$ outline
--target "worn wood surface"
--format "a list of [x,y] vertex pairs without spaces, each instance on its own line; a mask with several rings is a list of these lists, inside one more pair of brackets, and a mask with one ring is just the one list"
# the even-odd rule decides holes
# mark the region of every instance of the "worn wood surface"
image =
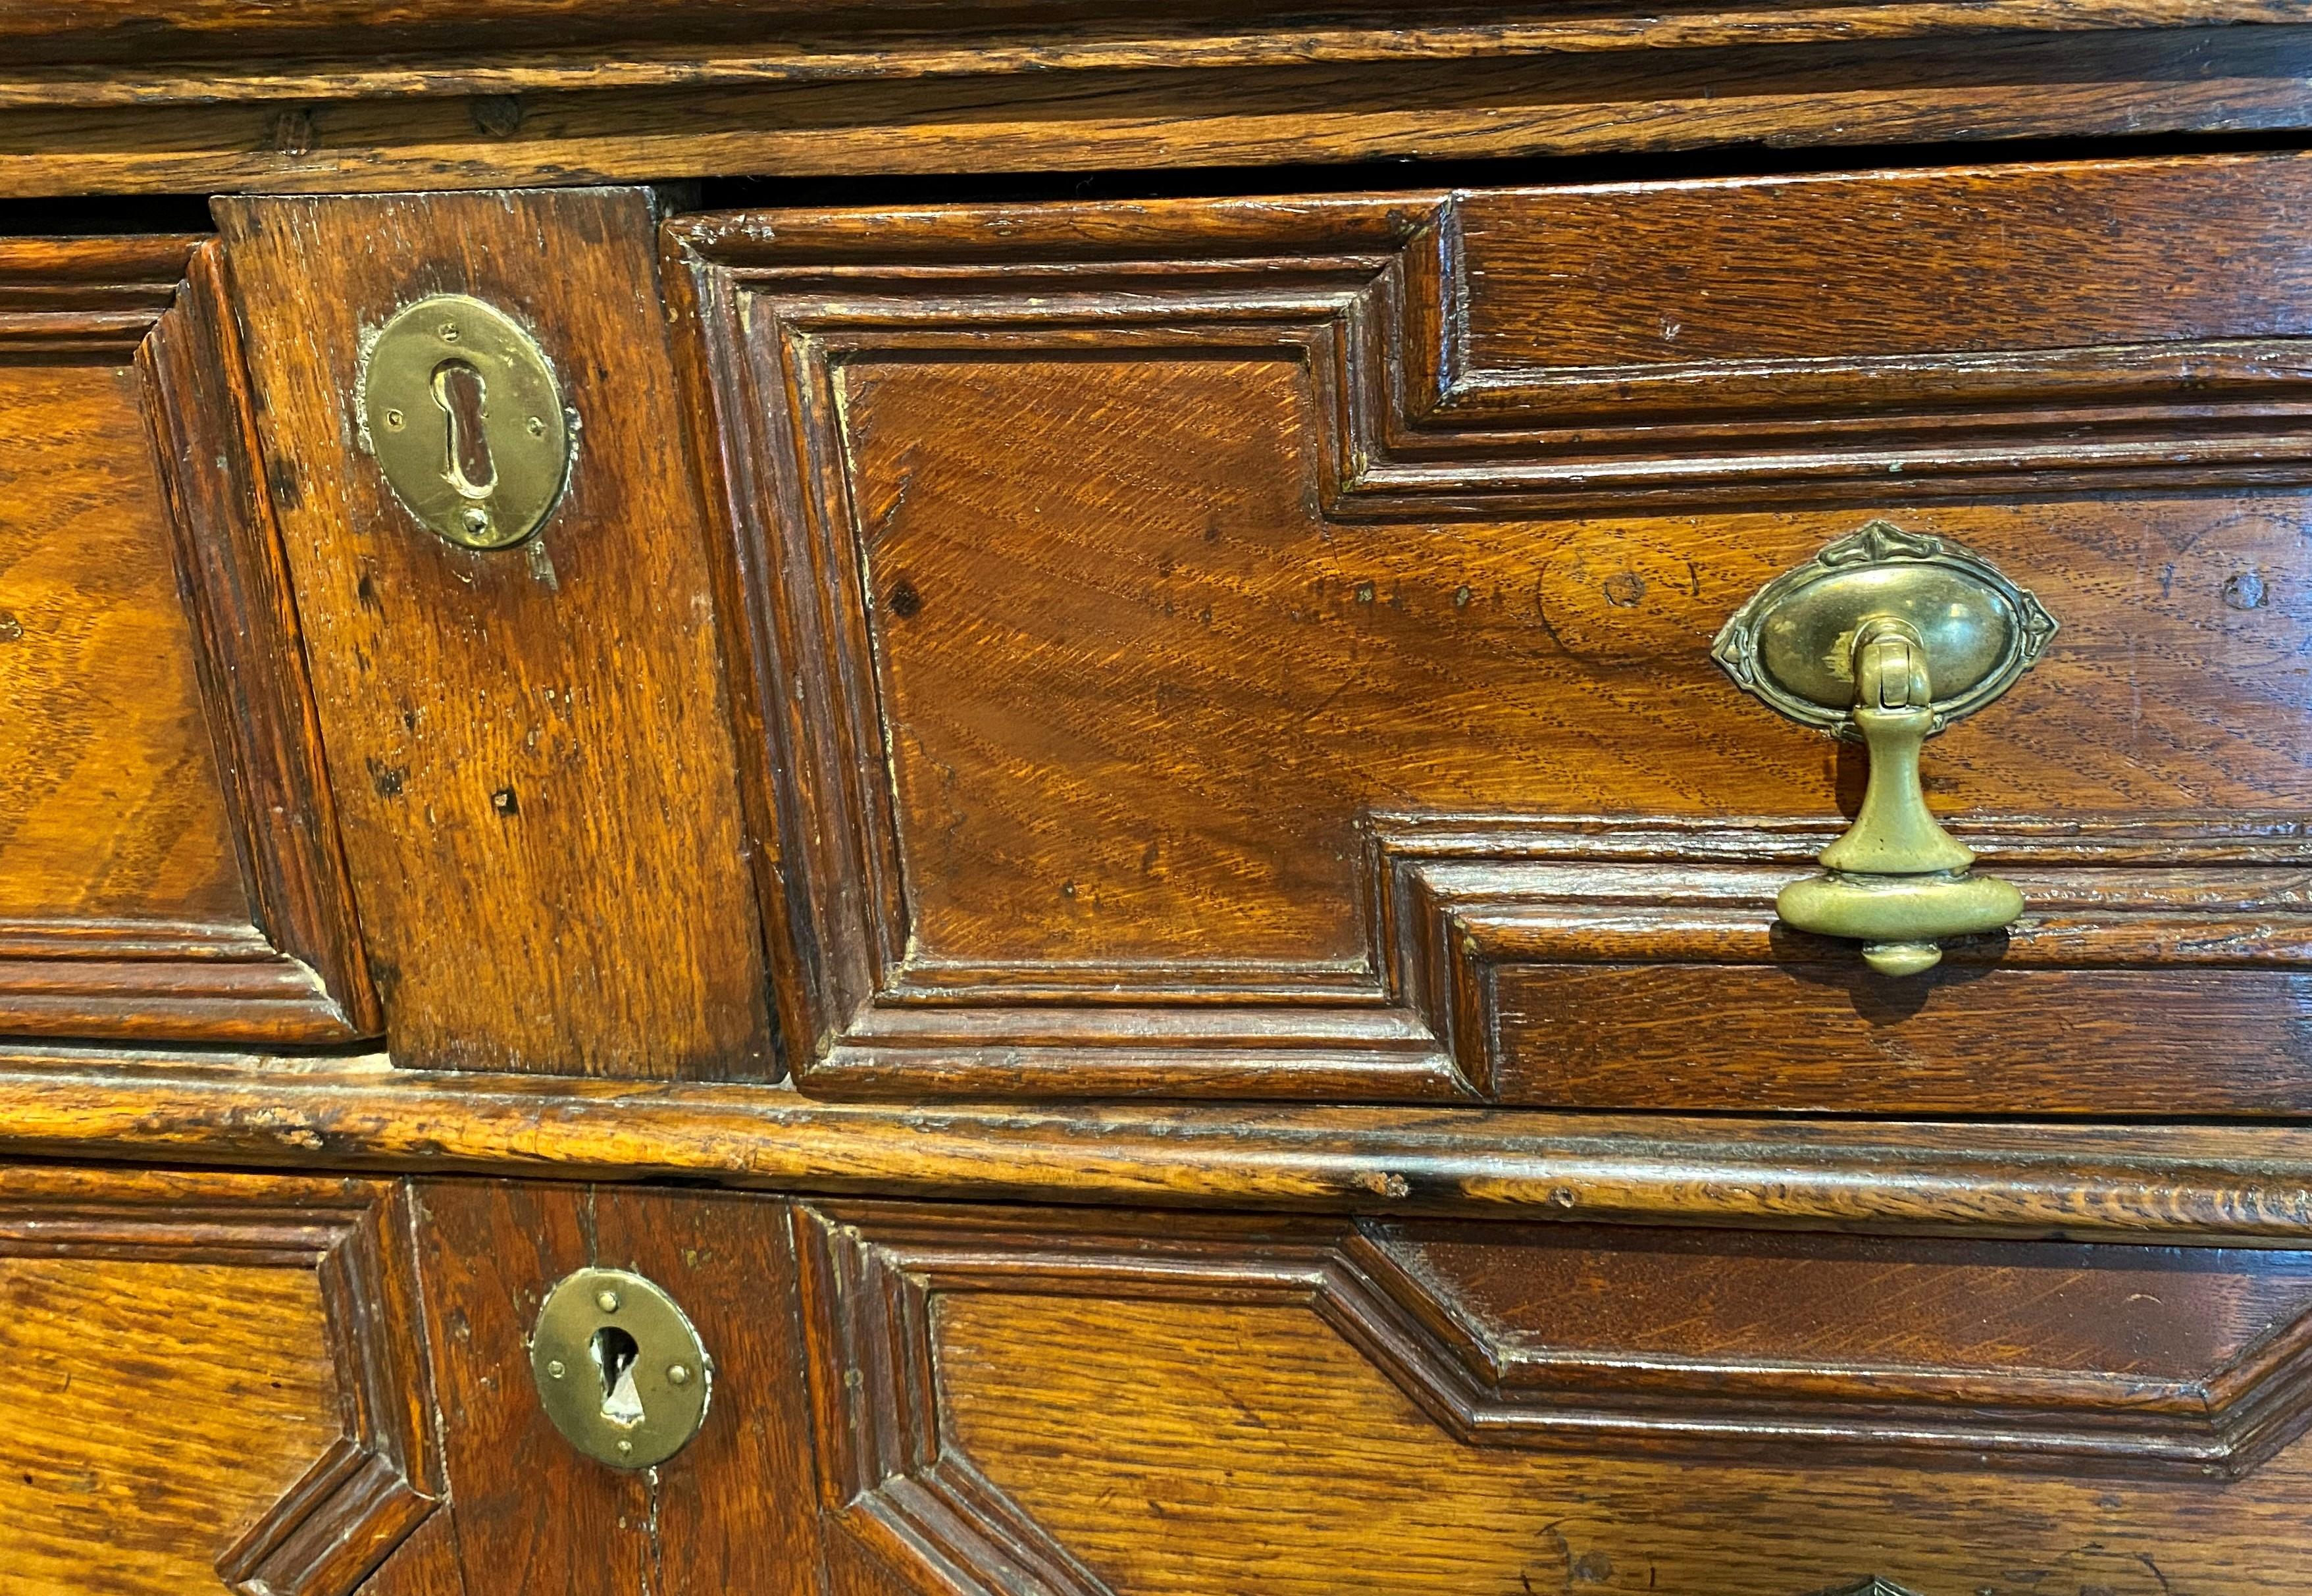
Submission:
[[[638,189],[393,200],[220,201],[218,214],[249,359],[268,480],[285,541],[362,927],[397,1062],[406,1065],[747,1079],[772,1072],[773,1050],[703,544],[657,303],[651,198]],[[539,536],[521,549],[476,552],[440,540],[408,516],[353,434],[361,339],[402,304],[435,291],[478,294],[533,328],[560,374],[580,440],[566,495]]]
[[[276,914],[271,886],[316,837],[297,836],[297,805],[250,801],[238,787],[235,723],[260,737],[265,722],[221,702],[211,592],[188,579],[208,547],[183,515],[181,458],[157,463],[144,434],[148,412],[196,412],[211,372],[229,384],[229,367],[206,365],[171,394],[156,394],[138,347],[155,325],[182,320],[169,310],[194,241],[161,237],[12,241],[0,243],[0,1030],[23,1034],[280,1043],[340,1040],[360,1033],[337,998],[348,985],[307,916]],[[268,656],[264,669],[291,691],[298,666],[293,649]]]
[[[2197,1364],[2305,1315],[2303,1258],[1950,1242],[1919,1246],[1490,1227],[1424,1236],[1426,1278],[1380,1283],[1366,1267],[1407,1237],[1232,1222],[1099,1221],[1047,1213],[839,1206],[810,1218],[813,1373],[850,1522],[921,1574],[961,1566],[966,1590],[1335,1592],[1344,1566],[1394,1592],[1651,1590],[1684,1596],[1789,1596],[1881,1574],[1917,1592],[2276,1592],[2294,1589],[2308,1449],[2290,1443],[2229,1481],[2144,1473],[2122,1459],[2019,1469],[1980,1366],[2051,1390],[2078,1369],[2134,1423],[2163,1358]],[[1870,1400],[1934,1390],[1983,1429],[1984,1451],[1935,1466],[1842,1453],[1833,1433],[1842,1362]],[[1537,1421],[1582,1426],[1603,1392],[1695,1385],[1715,1394],[1632,1409],[1643,1421],[1616,1437],[1602,1424],[1568,1451],[1522,1451],[1511,1423],[1524,1379]],[[1678,1432],[1755,1380],[1763,1429],[1746,1440]],[[1852,1438],[1902,1452],[1923,1439],[1882,1407]],[[2300,1385],[2270,1367],[2281,1399],[2300,1406]],[[1783,1271],[1753,1300],[1746,1276]],[[1399,1320],[1379,1303],[1411,1287]],[[1486,1395],[1488,1358],[1506,1388]]]
[[902,77],[936,72],[1047,69],[1089,58],[1152,65],[1264,63],[1283,60],[1463,58],[1541,49],[1596,49],[1641,40],[1658,48],[1770,41],[2188,26],[2290,21],[2299,13],[2284,0],[2001,0],[1962,6],[1934,0],[1883,0],[1871,4],[1701,5],[1663,13],[1539,4],[1415,7],[1397,0],[1360,0],[1313,9],[1297,0],[1197,0],[1168,7],[1160,22],[1085,0],[928,4],[920,0],[750,0],[709,5],[696,0],[486,0],[470,4],[407,0],[386,9],[361,0],[328,0],[287,10],[256,0],[102,0],[61,11],[20,1],[0,9],[0,34],[18,51],[17,65],[108,62],[135,71],[295,61],[347,49],[390,62],[433,49],[453,58],[426,62],[438,81],[471,59],[477,29],[494,49],[541,73],[568,66],[562,53],[586,47],[617,55],[628,75],[676,75],[686,55],[706,50],[716,64],[754,58],[793,75],[860,74]]
[[2296,1128],[2039,1123],[1857,1122],[1452,1109],[1087,1105],[906,1107],[816,1102],[757,1087],[394,1072],[381,1058],[335,1064],[261,1058],[111,1063],[18,1047],[0,1051],[0,1146],[25,1155],[470,1171],[566,1178],[670,1179],[770,1189],[1119,1205],[1546,1215],[1609,1221],[1929,1230],[1957,1224],[1985,1233],[2303,1244],[2312,1231],[2312,1136]]
[[215,242],[197,250],[177,303],[139,348],[138,360],[176,537],[178,569],[198,636],[204,695],[258,927],[271,945],[311,971],[335,1013],[321,1015],[316,1040],[377,1034],[382,1023],[359,942],[356,910],[345,865],[285,559],[255,437],[247,371]]
[[[247,905],[201,705],[193,635],[178,592],[165,503],[144,440],[137,381],[128,358],[136,337],[159,313],[188,254],[184,241],[0,245],[0,918],[247,924]],[[107,359],[95,339],[117,346]]]
[[[810,1435],[802,1381],[793,1254],[783,1202],[761,1198],[565,1187],[435,1182],[422,1188],[417,1238],[428,1274],[428,1314],[440,1382],[459,1551],[469,1591],[671,1596],[734,1590],[805,1596],[815,1590],[816,1498],[809,1485]],[[635,1269],[668,1289],[691,1320],[714,1364],[711,1409],[697,1437],[655,1470],[617,1471],[583,1458],[550,1425],[530,1384],[526,1342],[545,1292],[567,1272],[591,1265]]]
[[11,1528],[0,1592],[153,1592],[222,1589],[345,1596],[431,1512],[434,1473],[412,1326],[406,1216],[389,1187],[379,1183],[0,1167],[0,1344],[17,1407],[10,1467],[0,1474],[0,1508]]
[[[742,614],[758,826],[783,838],[766,880],[800,1074],[815,1092],[1165,1093],[1948,1113],[2295,1112],[2304,1105],[2292,931],[2303,864],[2305,577],[2301,280],[2312,268],[2289,218],[2312,197],[2312,160],[2287,157],[2051,164],[1368,198],[755,214],[677,223],[670,243],[689,269]],[[2003,700],[1934,742],[1928,797],[1946,815],[2036,831],[1987,849],[2033,883],[2034,916],[1939,992],[1871,993],[1809,973],[1841,951],[1773,936],[1771,887],[1807,872],[1816,841],[1734,887],[1677,873],[1679,854],[1718,859],[1761,824],[1852,811],[1860,761],[1733,689],[1709,654],[1719,626],[1759,585],[1875,515],[1971,547],[2038,594],[2063,627],[2047,658]],[[1675,817],[1648,877],[1586,887],[1503,873],[1470,917],[1493,993],[1416,994],[1406,969],[1452,926],[1382,918],[1396,817]],[[2167,826],[2124,873],[2066,873],[2067,828]],[[2047,1047],[2087,1009],[2103,1042],[2081,1057]],[[1743,1013],[1693,1048],[1686,1030],[1731,993]]]
[[938,1333],[953,1443],[1047,1535],[1095,1574],[1079,1591],[1334,1592],[1344,1568],[1388,1591],[1451,1592],[1651,1591],[1668,1596],[1772,1596],[1845,1589],[1876,1573],[1917,1593],[2107,1591],[2114,1596],[2267,1596],[2300,1589],[2307,1475],[2302,1445],[2229,1487],[2132,1485],[2105,1478],[2021,1478],[2002,1470],[1835,1468],[1825,1459],[1722,1469],[1599,1454],[1563,1460],[1458,1444],[1317,1317],[1301,1309],[1097,1299],[973,1294],[947,1302]]
[[[1156,169],[1679,150],[1714,145],[1800,145],[2301,129],[2312,121],[2312,30],[2176,23],[2302,23],[2290,0],[2027,0],[1996,6],[1881,4],[1429,15],[1409,29],[1316,15],[1273,35],[1245,20],[1101,30],[933,15],[934,32],[762,33],[755,7],[723,13],[749,29],[744,42],[587,43],[585,9],[510,6],[487,23],[493,46],[480,52],[439,13],[398,8],[319,48],[306,26],[341,27],[346,8],[218,8],[223,28],[173,59],[142,33],[105,35],[8,40],[36,56],[96,47],[100,58],[20,65],[0,75],[0,194],[406,189],[690,176]],[[554,35],[546,47],[497,47],[512,12]],[[432,33],[436,48],[387,56],[399,21]],[[664,12],[591,8],[613,27]],[[289,52],[267,58],[267,33]]]

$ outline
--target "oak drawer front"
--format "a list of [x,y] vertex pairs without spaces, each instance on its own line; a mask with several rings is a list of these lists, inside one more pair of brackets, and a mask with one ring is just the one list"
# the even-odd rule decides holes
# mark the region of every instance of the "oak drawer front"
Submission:
[[1105,1592],[1337,1592],[1349,1576],[1389,1592],[1653,1591],[1664,1596],[1790,1596],[1893,1589],[1925,1596],[2011,1596],[2048,1589],[2237,1596],[2300,1589],[2312,1463],[2300,1433],[2312,1267],[2305,1253],[1387,1221],[1289,1223],[828,1206],[805,1215],[805,1276],[824,1456],[845,1525],[900,1567],[939,1559],[958,1588]]
[[209,255],[196,238],[0,239],[0,1033],[183,1042],[346,1042],[377,1027],[338,873],[333,814],[311,763],[294,621],[273,579],[277,549],[245,437],[237,356]]
[[394,1182],[0,1167],[0,1356],[11,1386],[10,1465],[0,1472],[0,1520],[9,1527],[0,1592],[171,1592],[230,1590],[346,1596],[429,1515],[440,1495],[415,1327],[418,1323],[407,1201]]
[[[673,224],[669,246],[698,294],[695,364],[714,392],[759,824],[774,834],[790,1053],[819,1092],[1172,1093],[1938,1113],[2300,1112],[2312,1105],[2305,962],[2305,436],[2312,161],[2284,156],[2028,166],[1554,190],[741,216]],[[2011,934],[1956,944],[1931,975],[1889,982],[1840,943],[1776,925],[1773,897],[1845,823],[1862,786],[1857,751],[1766,711],[1712,662],[1713,635],[1759,586],[1871,521],[1965,545],[2040,597],[2062,629],[2009,695],[1928,745],[1931,805],[2027,902]]]

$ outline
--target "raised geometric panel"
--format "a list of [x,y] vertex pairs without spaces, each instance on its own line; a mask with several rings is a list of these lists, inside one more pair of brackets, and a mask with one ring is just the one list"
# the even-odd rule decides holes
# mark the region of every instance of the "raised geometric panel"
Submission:
[[334,1179],[121,1173],[21,1168],[0,1171],[0,1352],[16,1386],[11,1467],[0,1472],[0,1515],[12,1528],[0,1590],[83,1589],[101,1554],[109,1592],[182,1591],[218,1580],[248,1596],[346,1596],[430,1514],[440,1494],[416,1322],[404,1201],[397,1185]]
[[0,1030],[72,1037],[302,1043],[347,1040],[374,1029],[375,1015],[336,864],[335,819],[302,757],[311,744],[294,623],[268,582],[271,529],[244,445],[236,349],[218,308],[214,274],[192,239],[13,241],[0,247],[0,411],[8,418],[0,469],[0,703],[9,756],[0,781]]
[[[1701,1596],[2097,1587],[2137,1596],[2172,1588],[2264,1596],[2289,1590],[2288,1548],[2255,1527],[2296,1521],[2312,1493],[2302,1450],[2287,1443],[2305,1415],[2312,1258],[2286,1253],[1416,1222],[1388,1224],[826,1204],[802,1215],[805,1295],[828,1499],[870,1553],[943,1591],[1332,1592],[1350,1557],[1388,1591],[1648,1590]],[[1900,1568],[1902,1582],[1856,1583],[1856,1564]]]
[[1506,1101],[1609,1109],[1670,1102],[1692,1109],[1815,1109],[1902,1114],[2164,1113],[2180,1099],[2206,1112],[2302,1113],[2312,1105],[2312,916],[2306,909],[2308,850],[2300,821],[2282,815],[2166,820],[1953,822],[1957,833],[2025,891],[2027,915],[2003,934],[1952,945],[1946,968],[1899,984],[1875,978],[1842,945],[1780,925],[1773,903],[1781,885],[1807,874],[1840,822],[1537,820],[1474,816],[1372,816],[1369,819],[1388,989],[1421,1018],[1478,1092]]
[[[1696,1105],[1647,1059],[1591,1076],[1558,1055],[1603,984],[1630,977],[1636,1016],[1683,981],[1760,1013],[1738,1068],[1687,1072],[1710,1105],[1935,1112],[2159,1112],[2179,1085],[2206,1112],[2301,1112],[2303,985],[2288,952],[2308,769],[2293,656],[2312,629],[2304,522],[2312,378],[2301,306],[2312,263],[2282,219],[2312,197],[2312,159],[2100,163],[1463,194],[939,210],[897,230],[868,212],[696,219],[670,228],[670,250],[697,298],[701,375],[714,395],[756,824],[782,839],[766,897],[797,1070],[827,1093],[1155,1094],[1665,1108]],[[1935,802],[1980,823],[2000,869],[2032,871],[2049,914],[1950,969],[1926,1006],[1955,1017],[1861,1016],[1835,978],[1849,950],[1768,936],[1775,877],[1800,874],[1860,774],[1829,742],[1740,702],[1710,664],[1709,640],[1742,593],[1874,513],[1991,549],[2062,612],[2063,638],[2016,702],[1938,742]],[[1522,966],[1502,932],[1498,1003],[1480,1032],[1452,1024],[1451,1004],[1497,995],[1412,990],[1414,929],[1384,923],[1393,834],[1470,819],[1502,834],[1624,816],[1658,848],[1732,849],[1749,873],[1635,879],[1598,952],[1569,931]],[[1973,1038],[2024,1014],[2089,1011],[2122,1035],[2102,1069],[2022,1068],[1986,1099]],[[2131,272],[2188,203],[2220,257],[2255,264],[2151,294]],[[1904,265],[1961,223],[2006,241],[1961,293],[1942,293]],[[1719,207],[1786,218],[1747,251],[1680,262]],[[2143,1061],[2227,1023],[2244,1042],[2154,1086]],[[1538,870],[1503,891],[1498,919],[1555,925]],[[2167,824],[2160,842],[2073,850],[2063,828],[2114,837]],[[1733,952],[1697,956],[1688,900]],[[1826,270],[1835,312],[1808,320]]]
[[1418,1223],[1365,1225],[1345,1250],[1414,1332],[1371,1314],[1346,1331],[1467,1438],[1511,1443],[1560,1434],[1709,1437],[1909,1452],[1935,1449],[2094,1465],[2238,1473],[2293,1436],[2306,1420],[2312,1372],[2312,1254],[2210,1250],[2177,1251],[2041,1242],[1892,1242],[1858,1237],[1606,1230],[1577,1225],[1537,1229]]

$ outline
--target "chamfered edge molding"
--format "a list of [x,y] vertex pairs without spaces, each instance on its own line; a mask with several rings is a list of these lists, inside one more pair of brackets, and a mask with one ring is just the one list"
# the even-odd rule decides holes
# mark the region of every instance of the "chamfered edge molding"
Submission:
[[399,1183],[300,1176],[257,1184],[168,1171],[111,1174],[82,1170],[0,1169],[0,1254],[144,1258],[160,1263],[300,1271],[318,1277],[342,1427],[294,1485],[215,1555],[216,1573],[238,1596],[349,1596],[438,1506],[445,1494],[427,1414],[432,1401],[415,1344],[398,1329],[415,1318],[416,1285],[407,1194]]
[[2312,1241],[2312,1130],[2242,1126],[1807,1121],[1466,1109],[1139,1105],[902,1106],[808,1101],[789,1088],[397,1071],[384,1057],[321,1059],[243,1054],[172,1055],[19,1044],[0,1048],[0,1154],[617,1179],[672,1179],[803,1193],[1410,1215],[1525,1215],[1594,1221],[2302,1248]]
[[[1975,1464],[2189,1477],[2241,1478],[2299,1433],[2312,1408],[2312,1297],[2302,1294],[2274,1320],[2189,1369],[2037,1368],[2021,1353],[2021,1368],[1849,1355],[1820,1360],[1779,1350],[1550,1341],[1546,1329],[1511,1332],[1449,1281],[1405,1262],[1400,1238],[1386,1222],[1099,1214],[833,1203],[801,1210],[796,1235],[820,1355],[834,1364],[812,1375],[828,1434],[844,1439],[829,1458],[841,1501],[877,1500],[889,1529],[944,1519],[999,1527],[1008,1516],[971,1478],[937,1412],[941,1393],[914,1372],[939,1368],[936,1298],[955,1292],[1305,1307],[1409,1397],[1436,1426],[1463,1444],[1533,1449],[1562,1446],[1814,1456],[1822,1450],[1901,1465],[1962,1456]],[[1975,1267],[1992,1274],[2039,1243],[1970,1242]],[[2188,1317],[2195,1311],[2185,1275],[2170,1302],[2147,1297],[2141,1314]],[[1532,1245],[1537,1226],[1511,1228],[1495,1246]],[[997,1527],[995,1539],[1019,1548],[1033,1537]],[[904,1476],[920,1494],[890,1493],[889,1483]],[[1857,1319],[1902,1311],[1858,1303]],[[2180,1257],[2155,1247],[2145,1267]],[[1683,1286],[1673,1276],[1660,1284],[1673,1302]]]

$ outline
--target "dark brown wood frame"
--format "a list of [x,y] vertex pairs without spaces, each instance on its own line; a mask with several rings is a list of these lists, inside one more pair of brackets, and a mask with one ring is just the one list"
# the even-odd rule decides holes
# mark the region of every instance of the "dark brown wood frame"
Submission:
[[[1426,193],[1373,198],[943,208],[936,213],[836,212],[679,220],[666,229],[670,281],[696,333],[690,379],[708,425],[701,452],[732,554],[722,591],[753,828],[776,843],[756,853],[793,1068],[813,1091],[841,1095],[1152,1095],[1452,1102],[1494,1096],[1484,972],[1500,960],[1725,958],[1741,919],[1770,925],[1757,881],[1661,881],[1716,899],[1718,941],[1666,931],[1584,943],[1598,916],[1516,891],[1511,862],[1746,862],[1800,873],[1831,832],[1778,820],[1598,827],[1536,817],[1368,816],[1366,957],[1343,965],[991,965],[938,961],[915,951],[860,516],[852,498],[835,382],[845,364],[1096,354],[1232,353],[1290,362],[1307,373],[1318,426],[1307,458],[1321,510],[1335,521],[1418,522],[1706,504],[1870,501],[1896,471],[1914,496],[2312,483],[2312,375],[2299,339],[2186,340],[2113,351],[2024,350],[1866,362],[1484,371],[1468,355],[1458,195]],[[2297,816],[2238,815],[2149,827],[2128,821],[1983,826],[1975,843],[2005,869],[2298,865],[2312,858]],[[2176,953],[2156,882],[2128,901],[2019,931],[2019,960],[2079,969]],[[2301,925],[2252,903],[2198,919],[2204,963],[2303,956]],[[2145,162],[2146,176],[2222,182],[2231,162]],[[1464,865],[1489,869],[1490,895],[1463,882],[1464,903],[1423,883]],[[1633,385],[1659,406],[1656,423],[1635,427],[1617,410]],[[2226,1111],[2290,1112],[2303,1102],[2244,1093]],[[1473,934],[1468,957],[1440,955],[1440,938],[1455,927]]]
[[206,4],[171,28],[108,4],[30,10],[0,22],[0,193],[346,190],[649,179],[665,175],[1114,169],[1676,149],[1766,140],[1790,145],[2303,128],[2312,31],[2289,0],[1863,0],[1852,4],[1604,7],[1204,4],[1122,22],[1074,0],[1003,8],[861,5],[846,0],[767,0],[716,7],[626,6],[593,0],[542,7],[497,0],[460,10],[425,0],[383,24],[341,5]]
[[1097,1105],[909,1107],[812,1101],[757,1086],[395,1071],[381,1057],[320,1063],[257,1056],[182,1061],[19,1047],[0,1049],[0,1142],[19,1154],[109,1161],[217,1160],[239,1164],[696,1182],[776,1191],[1206,1208],[1576,1218],[1601,1223],[1677,1223],[2297,1248],[2312,1243],[2312,1131],[2273,1127],[1819,1121],[1465,1109]]

